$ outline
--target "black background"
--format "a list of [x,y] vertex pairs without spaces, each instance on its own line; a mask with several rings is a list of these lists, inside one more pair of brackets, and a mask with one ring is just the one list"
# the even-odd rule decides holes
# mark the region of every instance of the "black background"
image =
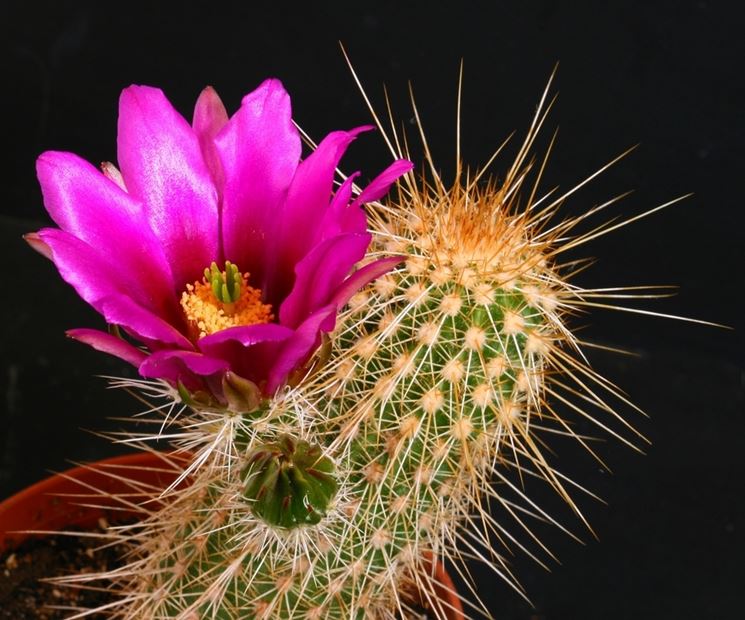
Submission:
[[[411,80],[434,154],[445,176],[453,171],[458,63],[465,59],[462,156],[475,167],[513,130],[524,131],[555,62],[560,62],[555,89],[560,94],[546,131],[561,127],[544,185],[568,188],[632,144],[640,148],[565,205],[565,214],[577,214],[620,191],[636,190],[609,215],[629,217],[690,191],[693,198],[591,244],[580,254],[598,257],[598,264],[578,278],[582,285],[679,284],[677,297],[638,305],[655,311],[705,319],[734,327],[731,331],[621,313],[598,312],[577,321],[587,339],[633,350],[635,358],[593,354],[594,362],[652,416],[648,419],[626,412],[652,441],[645,458],[609,440],[599,450],[615,473],[611,475],[572,446],[563,446],[556,463],[609,502],[580,501],[600,540],[596,541],[557,505],[557,515],[587,542],[582,547],[549,527],[540,532],[560,560],[549,573],[518,556],[515,569],[536,607],[530,608],[492,574],[473,568],[478,590],[497,619],[652,618],[729,618],[742,616],[744,535],[743,294],[744,50],[742,7],[736,2],[569,3],[537,2],[354,4],[259,4],[248,2],[195,3],[9,2],[2,3],[2,183],[0,255],[4,269],[1,342],[0,496],[6,496],[72,460],[95,459],[122,450],[80,429],[114,428],[139,406],[126,395],[105,390],[105,382],[91,375],[131,374],[129,368],[63,338],[64,328],[101,325],[100,319],[61,282],[52,266],[25,247],[19,236],[47,222],[34,173],[34,158],[45,149],[71,150],[94,162],[114,159],[118,92],[132,82],[160,86],[187,118],[203,85],[214,85],[231,111],[266,76],[280,77],[292,96],[295,120],[313,137],[370,121],[337,44],[342,40],[377,109],[383,110],[382,84],[387,84],[398,119],[407,126],[411,117],[406,85]],[[342,165],[369,178],[389,161],[379,136],[367,135],[354,144]],[[503,173],[509,160],[503,157],[492,170]]]

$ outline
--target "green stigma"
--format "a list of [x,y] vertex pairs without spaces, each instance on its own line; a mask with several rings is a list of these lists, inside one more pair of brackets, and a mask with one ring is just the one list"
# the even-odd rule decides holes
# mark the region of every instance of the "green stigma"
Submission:
[[326,513],[337,490],[334,463],[327,457],[323,456],[320,446],[284,435],[276,440],[255,448],[248,456],[248,464],[243,473],[246,479],[244,494],[251,501],[254,514],[272,525],[287,529],[318,523]]
[[213,293],[216,299],[223,303],[228,304],[235,303],[240,298],[242,278],[238,266],[226,260],[224,272],[220,270],[215,262],[212,262],[210,267],[204,270],[204,277],[206,282],[210,284]]

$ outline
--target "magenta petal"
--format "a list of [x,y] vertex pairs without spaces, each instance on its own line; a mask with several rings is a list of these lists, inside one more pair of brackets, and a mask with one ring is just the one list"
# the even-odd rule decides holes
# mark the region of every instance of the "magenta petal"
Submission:
[[268,370],[276,360],[285,342],[295,334],[293,330],[277,324],[258,324],[254,325],[231,328],[205,337],[199,340],[198,345],[203,352],[213,357],[227,360],[230,364],[230,368],[239,375],[254,382],[258,385],[264,386]]
[[122,339],[105,332],[93,329],[81,328],[79,329],[73,329],[66,332],[68,336],[78,341],[85,343],[99,351],[113,355],[137,367],[145,360],[147,356],[144,352]]
[[215,90],[211,87],[206,87],[200,95],[195,106],[193,121],[193,127],[198,139],[203,156],[219,194],[221,194],[224,183],[224,176],[214,139],[217,134],[228,121],[228,117],[225,107]]
[[143,202],[151,228],[159,239],[172,270],[176,289],[201,278],[203,270],[212,260],[219,260],[217,193],[194,131],[184,118],[176,112],[159,89],[142,86],[131,86],[123,91],[120,99],[118,133],[118,159],[126,186],[130,194]]
[[372,181],[360,194],[355,200],[353,204],[362,204],[377,200],[386,194],[393,183],[400,177],[414,168],[413,163],[407,160],[402,159],[396,161],[387,168]]
[[163,350],[152,354],[140,364],[139,369],[140,374],[145,377],[164,379],[174,382],[187,383],[193,375],[208,376],[228,369],[228,364],[225,360],[217,359],[196,352],[172,350]]
[[275,240],[277,215],[297,167],[301,151],[300,136],[292,123],[290,99],[279,80],[269,79],[244,98],[240,108],[215,139],[225,177],[222,211],[222,237],[225,258],[237,264],[241,270],[250,272],[253,284],[263,289],[268,250],[267,245]]
[[341,234],[352,232],[364,233],[367,229],[367,216],[361,205],[350,203],[354,182],[360,173],[354,173],[343,182],[337,190],[318,228],[316,243]]
[[102,308],[101,312],[109,323],[124,326],[141,340],[152,341],[176,346],[183,349],[190,350],[194,348],[191,342],[173,326],[139,306],[131,299],[125,295],[116,294],[103,299],[99,302]]
[[364,266],[347,279],[334,295],[331,301],[338,308],[342,308],[354,294],[367,284],[393,269],[404,260],[404,257],[392,256],[377,260]]
[[74,287],[78,294],[104,316],[107,322],[124,326],[143,338],[174,344],[187,349],[192,348],[190,343],[178,330],[140,303],[138,283],[129,272],[120,270],[116,261],[110,256],[93,248],[79,239],[63,231],[55,229],[44,229],[38,233],[39,238],[51,249],[52,259],[64,280]]
[[269,372],[267,381],[266,392],[271,395],[284,383],[290,373],[297,369],[305,363],[320,344],[322,332],[327,332],[334,329],[336,314],[336,305],[329,305],[318,310],[310,316],[295,330],[293,334],[283,345]]
[[306,320],[315,310],[329,303],[332,297],[354,265],[363,258],[371,238],[368,233],[341,235],[328,240],[315,247],[308,255],[296,265],[294,286],[290,294],[281,305],[279,315],[281,324],[293,327]]
[[337,190],[329,206],[329,212],[340,212],[348,207],[351,199],[354,184],[356,180],[360,175],[360,172],[355,172],[347,177]]
[[160,245],[152,231],[140,204],[94,167],[74,154],[59,152],[46,152],[37,159],[37,171],[47,211],[63,230],[115,259],[118,271],[127,275],[136,288],[128,291],[141,304],[157,314],[173,317],[176,312],[175,292],[171,272]]
[[37,238],[48,247],[52,254],[52,259],[65,281],[72,285],[81,297],[100,312],[102,312],[100,301],[113,295],[126,295],[140,303],[148,301],[141,297],[142,289],[137,274],[123,268],[115,261],[115,257],[107,253],[105,248],[95,248],[71,234],[61,230],[48,228],[40,230],[37,234]]
[[[335,173],[340,160],[349,145],[361,132],[374,129],[370,126],[363,126],[349,131],[337,131],[329,134],[307,158],[300,163],[290,186],[282,213],[278,236],[278,246],[281,251],[279,273],[272,278],[284,282],[291,282],[294,265],[307,254],[316,238],[319,224],[329,205]],[[283,297],[288,291],[276,291],[277,296]]]
[[217,346],[228,341],[238,342],[243,346],[249,346],[261,342],[270,341],[275,342],[283,340],[289,337],[293,333],[290,328],[274,323],[265,323],[252,325],[232,327],[201,338],[198,342],[198,347],[206,353],[214,354],[216,345]]

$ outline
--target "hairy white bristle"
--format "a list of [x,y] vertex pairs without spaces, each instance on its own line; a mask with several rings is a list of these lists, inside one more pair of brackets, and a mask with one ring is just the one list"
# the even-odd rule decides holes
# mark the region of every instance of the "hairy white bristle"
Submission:
[[420,421],[416,415],[410,414],[403,418],[399,424],[399,430],[401,438],[406,438],[411,436],[415,434],[419,426]]
[[393,361],[392,366],[392,370],[399,376],[404,376],[410,374],[414,369],[414,358],[411,352],[405,351],[397,356]]
[[365,479],[371,484],[378,484],[382,480],[384,469],[382,465],[376,461],[374,461],[365,466],[364,471]]
[[349,301],[349,306],[353,313],[361,312],[366,309],[370,299],[369,294],[363,290],[352,296],[352,297]]
[[418,281],[408,287],[404,295],[405,299],[411,304],[415,306],[421,305],[427,301],[426,287]]
[[388,337],[395,335],[396,331],[397,324],[395,315],[389,310],[381,316],[378,322],[378,328],[380,332]]
[[493,287],[488,283],[482,283],[475,286],[473,290],[474,301],[479,305],[488,306],[492,305],[494,301],[494,297],[495,293]]
[[471,396],[476,406],[482,409],[486,408],[493,401],[493,390],[490,384],[486,383],[482,383],[473,388]]
[[363,337],[358,340],[355,346],[355,350],[359,356],[365,359],[370,359],[377,351],[379,347],[375,334]]
[[503,332],[508,335],[515,335],[523,332],[525,325],[524,317],[520,314],[511,310],[507,310],[504,314],[503,323]]
[[488,377],[492,379],[499,379],[505,371],[507,366],[505,358],[502,356],[497,356],[490,359],[486,364],[486,372]]
[[536,331],[532,331],[528,333],[526,341],[526,351],[531,354],[536,354],[545,355],[548,351],[549,345],[545,337]]
[[463,264],[464,266],[460,273],[458,280],[461,285],[470,289],[478,285],[479,279],[475,270],[469,267],[464,267],[469,263],[468,259],[463,262],[459,261],[454,261],[454,264]]
[[451,429],[453,436],[460,441],[465,441],[473,430],[473,424],[469,417],[462,417],[453,422]]
[[460,311],[463,304],[462,298],[456,293],[452,293],[443,297],[440,303],[440,310],[446,315],[452,317],[457,315]]
[[417,340],[425,345],[432,346],[437,340],[439,327],[435,322],[429,321],[419,327],[417,333]]
[[443,378],[451,383],[459,383],[463,378],[465,374],[465,368],[463,362],[456,358],[454,358],[445,363],[441,371],[441,374]]
[[469,327],[465,334],[464,340],[467,347],[478,352],[483,348],[486,341],[486,333],[481,327],[474,325]]
[[371,542],[374,547],[378,549],[382,549],[391,542],[391,535],[389,531],[385,528],[381,528],[374,533],[371,538]]
[[420,257],[415,256],[407,259],[405,264],[407,271],[413,275],[419,275],[425,272],[428,268],[428,264],[426,260]]
[[374,288],[377,294],[383,299],[387,299],[392,296],[395,291],[396,291],[397,285],[396,281],[389,275],[384,275],[376,280],[374,284]]
[[442,391],[435,387],[427,391],[420,399],[420,404],[423,410],[428,414],[432,414],[439,410],[444,405],[444,397]]
[[429,276],[430,280],[434,285],[439,286],[443,286],[451,281],[453,277],[452,270],[448,266],[444,265],[438,265],[430,272]]

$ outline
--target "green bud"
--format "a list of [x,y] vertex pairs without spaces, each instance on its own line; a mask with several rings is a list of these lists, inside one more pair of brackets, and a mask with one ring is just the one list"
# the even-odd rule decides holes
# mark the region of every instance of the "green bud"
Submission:
[[337,490],[334,463],[327,457],[323,456],[320,446],[284,435],[276,441],[267,443],[253,450],[248,457],[248,464],[243,472],[246,480],[244,496],[252,501],[253,514],[272,525],[288,529],[303,525],[317,524],[326,513]]
[[262,400],[261,392],[256,384],[236,374],[231,371],[227,371],[224,375],[222,381],[222,389],[230,410],[237,413],[249,413],[258,409],[261,404]]

